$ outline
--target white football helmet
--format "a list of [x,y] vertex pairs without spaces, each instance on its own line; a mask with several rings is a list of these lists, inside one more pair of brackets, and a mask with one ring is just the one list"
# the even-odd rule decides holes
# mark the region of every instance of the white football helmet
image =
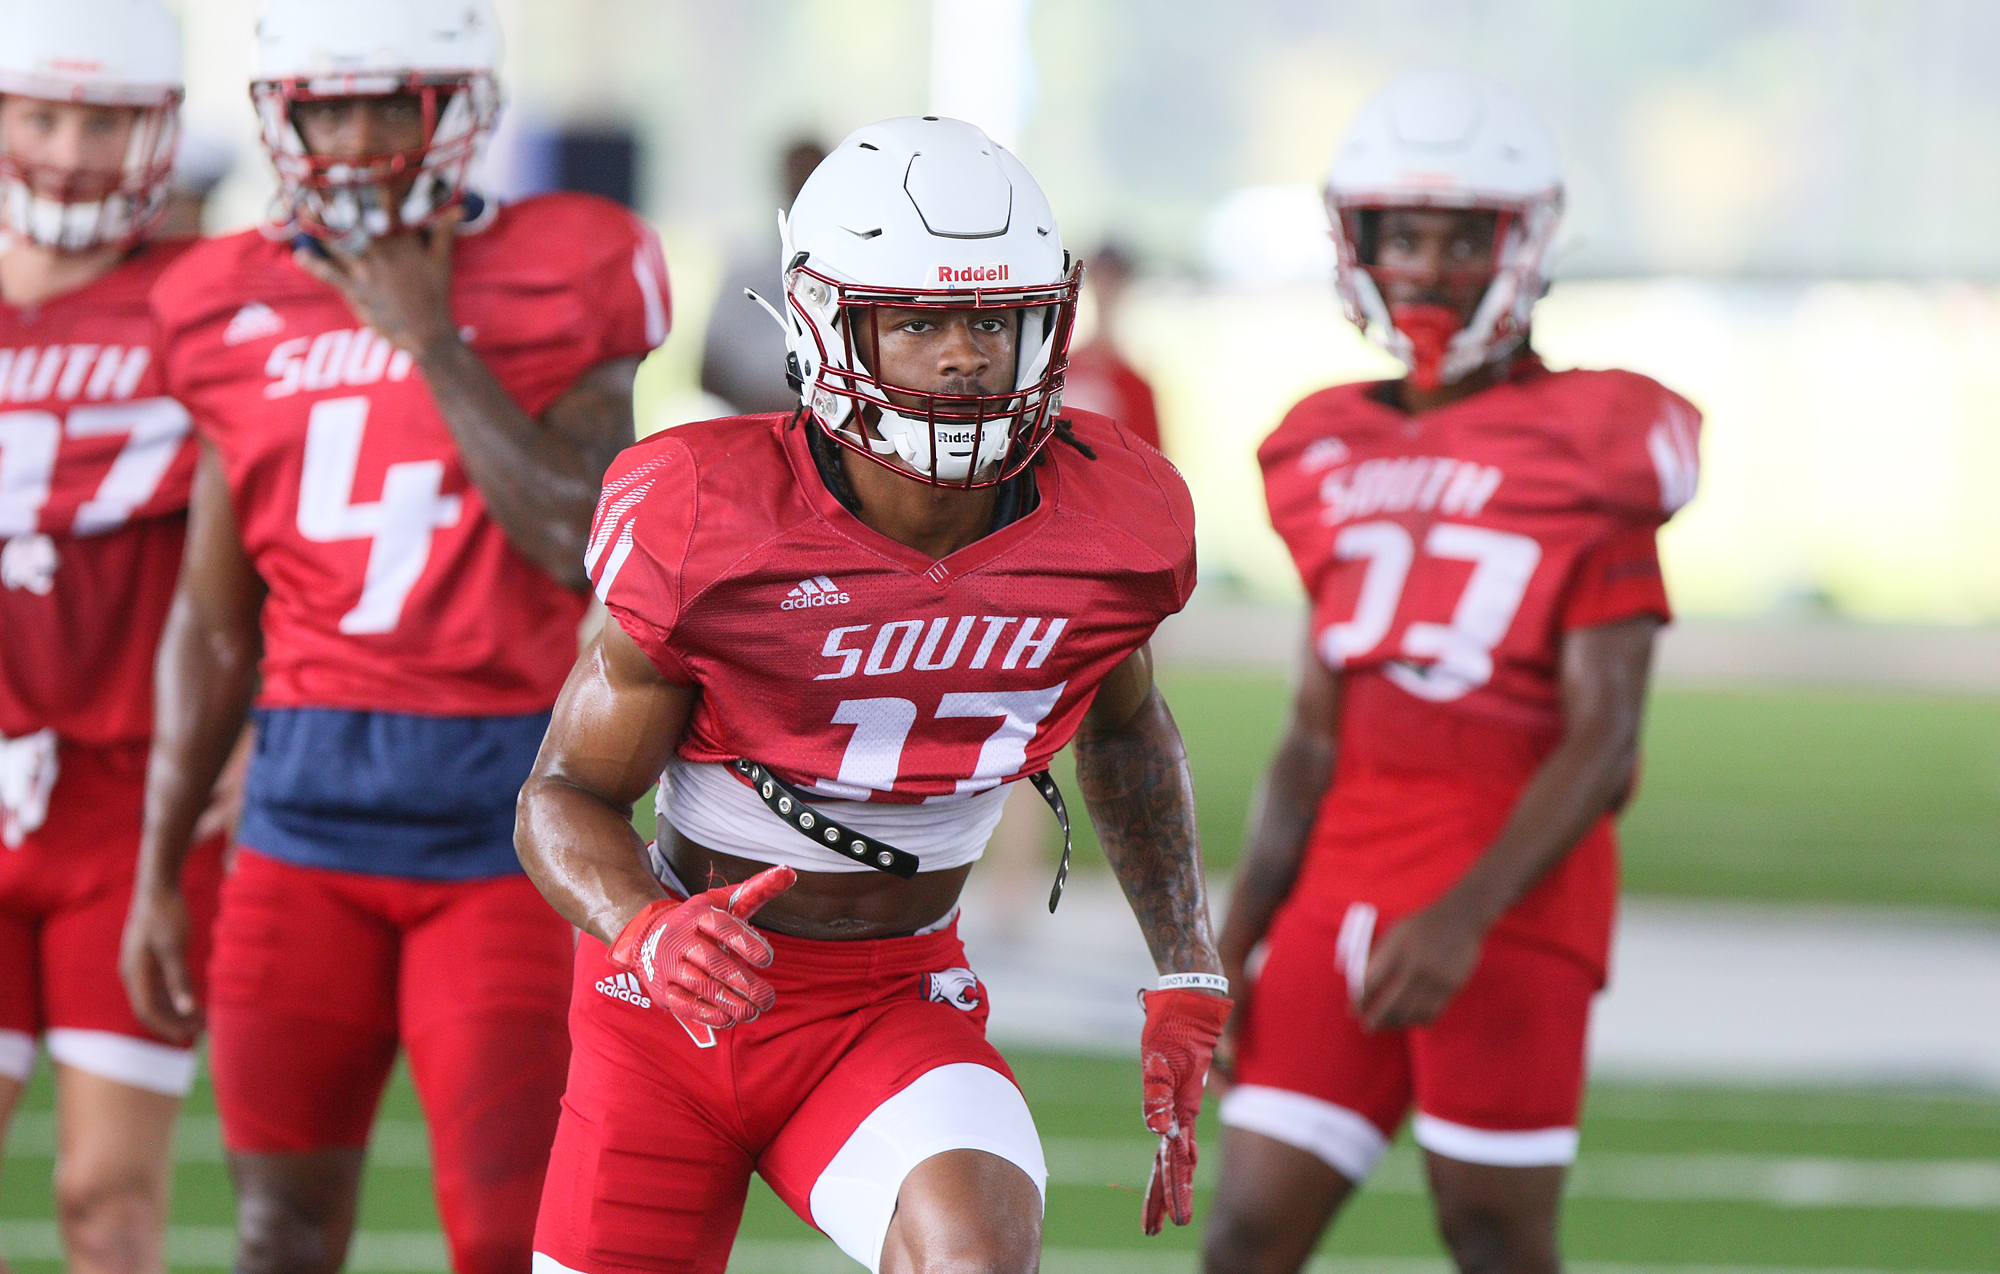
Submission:
[[[1337,251],[1336,286],[1349,319],[1408,366],[1419,385],[1449,383],[1512,354],[1526,335],[1530,312],[1546,289],[1542,266],[1564,203],[1562,174],[1553,138],[1533,112],[1507,89],[1483,76],[1454,71],[1423,71],[1402,76],[1366,102],[1331,164],[1324,195]],[[1440,321],[1435,306],[1411,306],[1409,315],[1392,314],[1379,285],[1388,274],[1371,260],[1368,215],[1383,209],[1413,207],[1490,210],[1496,214],[1496,266],[1472,318],[1461,326],[1456,313]]]
[[[263,140],[281,179],[277,214],[308,233],[357,247],[368,239],[428,224],[465,197],[471,167],[497,122],[502,100],[496,76],[503,48],[499,22],[490,0],[265,0],[259,22],[252,96],[261,118]],[[424,142],[415,150],[357,157],[311,155],[292,120],[293,107],[306,101],[406,94],[419,100],[424,114]],[[391,185],[414,174],[415,184],[398,206],[390,207],[382,195]]]
[[[806,407],[834,439],[865,456],[940,485],[979,487],[1000,482],[1025,468],[1054,433],[1082,270],[1069,260],[1044,193],[1017,158],[969,123],[930,116],[889,119],[860,129],[841,142],[816,169],[780,222],[785,329],[794,378]],[[1012,392],[954,395],[889,384],[866,367],[855,340],[856,324],[873,322],[878,306],[945,309],[988,309],[1020,317]],[[890,391],[923,404],[915,411],[892,403]]]
[[7,0],[0,8],[0,94],[68,103],[134,108],[139,112],[120,168],[94,172],[31,162],[0,145],[0,217],[11,231],[38,245],[63,253],[138,241],[155,227],[165,207],[183,96],[180,36],[177,21],[159,0]]

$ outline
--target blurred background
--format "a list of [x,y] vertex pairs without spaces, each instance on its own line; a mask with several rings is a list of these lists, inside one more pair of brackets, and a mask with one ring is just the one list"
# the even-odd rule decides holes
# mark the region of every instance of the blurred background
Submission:
[[[1624,821],[1628,895],[1612,986],[1597,1016],[1592,1091],[1565,1237],[1579,1270],[2000,1270],[2000,599],[2000,5],[1980,0],[1269,0],[498,0],[507,29],[509,111],[486,178],[503,195],[569,186],[624,199],[660,227],[674,280],[674,336],[642,371],[642,433],[783,396],[766,324],[739,288],[776,286],[775,214],[803,152],[882,116],[936,111],[972,119],[1019,153],[1047,189],[1071,249],[1127,278],[1089,299],[1084,330],[1105,395],[1149,384],[1163,444],[1197,496],[1203,586],[1157,643],[1197,772],[1205,849],[1221,893],[1284,708],[1303,614],[1288,558],[1265,522],[1253,451],[1287,406],[1315,387],[1394,371],[1339,318],[1317,188],[1330,152],[1361,100],[1400,72],[1434,64],[1478,69],[1512,84],[1552,124],[1569,166],[1569,209],[1534,341],[1554,366],[1627,367],[1662,379],[1705,411],[1701,494],[1662,534],[1679,622],[1662,648],[1640,796]],[[1136,1220],[1149,1154],[1136,1114],[1134,987],[1148,972],[1137,935],[1084,834],[1081,873],[1058,917],[1040,913],[1043,831],[977,872],[967,923],[1003,1040],[1037,1111],[1052,1165],[1047,1270],[1192,1269],[1193,1229],[1141,1244]],[[272,192],[245,96],[253,0],[182,0],[190,54],[187,121],[202,150],[211,231],[250,225]],[[354,1269],[442,1269],[415,1097],[400,1080],[378,1125]],[[1325,1268],[1406,1274],[1442,1268],[1414,1156],[1402,1145],[1324,1249]],[[51,1267],[45,1164],[53,1142],[45,1083],[7,1146],[0,1249],[22,1271]],[[226,1267],[228,1203],[213,1126],[198,1100],[187,1128],[172,1250],[178,1265]],[[854,1269],[757,1187],[735,1269]]]

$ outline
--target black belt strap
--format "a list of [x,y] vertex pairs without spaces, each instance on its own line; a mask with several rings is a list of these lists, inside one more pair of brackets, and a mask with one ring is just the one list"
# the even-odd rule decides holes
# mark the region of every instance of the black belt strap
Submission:
[[1072,846],[1072,828],[1063,798],[1057,785],[1046,769],[1027,776],[1027,780],[1043,798],[1054,814],[1064,835],[1064,846],[1049,900],[1049,912],[1054,913],[1064,889],[1070,865]]
[[[913,878],[920,866],[917,856],[845,826],[808,801],[802,792],[760,764],[744,757],[733,762],[733,768],[748,780],[763,804],[789,825],[821,847],[905,880]],[[1072,851],[1072,828],[1061,793],[1046,769],[1025,778],[1052,808],[1066,840],[1049,901],[1050,913],[1054,913],[1066,883]]]

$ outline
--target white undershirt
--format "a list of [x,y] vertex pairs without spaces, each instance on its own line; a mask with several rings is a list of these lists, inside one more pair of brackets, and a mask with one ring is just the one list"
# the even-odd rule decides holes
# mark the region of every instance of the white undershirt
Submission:
[[[789,865],[800,871],[864,873],[876,869],[819,846],[766,807],[754,791],[722,764],[687,762],[676,756],[661,775],[655,811],[684,837],[712,850],[760,862]],[[977,794],[938,796],[917,805],[831,799],[813,802],[830,817],[860,833],[917,856],[921,873],[971,864],[981,856],[1000,819],[1010,787],[1003,784]]]

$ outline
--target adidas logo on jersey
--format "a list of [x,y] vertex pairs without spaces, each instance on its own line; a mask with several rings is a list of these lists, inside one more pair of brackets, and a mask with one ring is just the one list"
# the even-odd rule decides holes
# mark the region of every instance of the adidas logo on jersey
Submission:
[[608,997],[626,1002],[642,1008],[651,1008],[653,1003],[636,976],[628,971],[599,980],[595,985],[597,990]]
[[781,610],[795,610],[834,605],[845,604],[851,600],[849,594],[839,589],[830,578],[823,575],[802,581],[791,589],[781,604]]
[[235,346],[284,331],[285,320],[263,302],[252,301],[241,308],[226,327],[222,338],[225,346]]

